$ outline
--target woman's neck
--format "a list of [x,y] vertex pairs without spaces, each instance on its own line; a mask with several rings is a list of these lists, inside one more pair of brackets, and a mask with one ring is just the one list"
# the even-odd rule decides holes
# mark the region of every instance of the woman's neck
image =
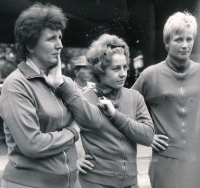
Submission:
[[189,58],[185,60],[181,60],[176,58],[177,57],[169,56],[168,56],[166,60],[167,65],[173,70],[177,72],[181,72],[182,73],[188,70],[190,63],[190,62]]

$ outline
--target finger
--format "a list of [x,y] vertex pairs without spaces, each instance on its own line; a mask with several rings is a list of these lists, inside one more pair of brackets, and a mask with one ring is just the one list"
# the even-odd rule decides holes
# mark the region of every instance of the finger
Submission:
[[160,150],[157,148],[152,144],[151,143],[151,147],[154,148],[152,149],[159,152]]
[[93,167],[95,166],[90,162],[91,161],[85,160],[84,163],[88,166],[92,168]]
[[77,170],[80,170],[78,171],[84,174],[87,174],[87,172],[81,168]]
[[92,170],[93,168],[90,166],[86,164],[82,163],[81,166],[81,168],[88,169],[88,170]]
[[166,148],[157,142],[154,142],[153,145],[157,148],[163,150],[167,149]]
[[85,155],[85,159],[92,159],[94,158],[90,155]]
[[58,67],[61,67],[61,59],[59,54],[58,57]]
[[157,137],[161,139],[165,139],[168,140],[169,138],[167,136],[163,135],[157,135]]
[[101,109],[106,109],[105,104],[103,104],[100,102],[101,103],[97,103],[97,106]]
[[168,144],[168,143],[160,139],[157,139],[154,141],[166,147],[170,146]]

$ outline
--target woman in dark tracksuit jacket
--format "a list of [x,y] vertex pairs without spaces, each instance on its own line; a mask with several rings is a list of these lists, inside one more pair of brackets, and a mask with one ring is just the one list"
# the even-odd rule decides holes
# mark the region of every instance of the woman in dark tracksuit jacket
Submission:
[[96,85],[96,89],[91,89],[83,92],[84,97],[91,103],[95,105],[98,105],[104,114],[99,128],[88,128],[81,125],[81,135],[84,149],[86,154],[85,158],[80,158],[77,163],[78,168],[80,171],[79,176],[79,180],[83,188],[105,188],[109,187],[130,188],[134,188],[138,187],[137,182],[137,174],[136,155],[137,151],[136,146],[137,143],[148,146],[152,143],[154,132],[153,124],[145,104],[143,97],[136,91],[128,89],[123,87],[126,81],[129,58],[129,50],[127,44],[121,39],[114,35],[104,34],[97,40],[92,43],[87,54],[87,59],[91,66],[93,75],[97,82]]

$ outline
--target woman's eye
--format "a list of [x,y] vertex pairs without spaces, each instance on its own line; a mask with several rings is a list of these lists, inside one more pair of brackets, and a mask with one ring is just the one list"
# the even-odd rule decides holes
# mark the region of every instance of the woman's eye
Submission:
[[194,39],[190,38],[186,40],[189,42],[194,41],[192,40]]
[[125,71],[127,68],[128,70],[128,66],[124,66]]
[[177,39],[174,41],[180,42],[183,40],[181,39]]

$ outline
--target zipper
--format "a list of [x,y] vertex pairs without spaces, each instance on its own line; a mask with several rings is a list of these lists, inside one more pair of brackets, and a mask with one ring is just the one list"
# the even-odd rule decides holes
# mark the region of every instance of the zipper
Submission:
[[63,151],[64,157],[64,161],[66,166],[68,170],[68,178],[67,182],[68,188],[70,188],[70,178],[71,174],[70,169],[67,163],[66,158],[66,153],[67,152]]
[[[67,152],[63,151],[64,157],[64,165],[65,163],[67,170],[68,168],[68,181],[67,179],[68,184],[67,182],[68,188],[70,188],[70,178],[71,174],[70,169],[67,163],[66,158],[66,153]],[[50,91],[54,97],[58,105],[61,110],[62,114],[62,128],[64,125],[63,126],[64,122],[63,124],[63,118],[64,114],[63,110],[56,97],[50,88]]]
[[122,180],[120,188],[122,188],[123,183],[125,179],[126,170],[125,161],[125,149],[121,141],[121,135],[123,134],[120,134],[120,142],[123,148],[124,152],[123,155],[124,153],[123,157],[124,171],[124,178]]

